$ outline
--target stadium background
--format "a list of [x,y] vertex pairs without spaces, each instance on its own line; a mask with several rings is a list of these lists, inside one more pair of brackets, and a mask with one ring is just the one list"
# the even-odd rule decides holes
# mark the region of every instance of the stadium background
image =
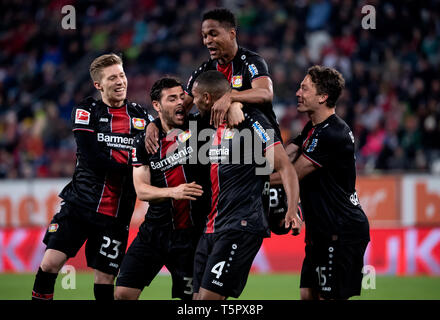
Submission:
[[[75,162],[75,144],[70,128],[70,113],[73,106],[86,96],[96,94],[88,75],[88,67],[93,58],[107,52],[121,53],[128,78],[128,96],[154,113],[147,97],[153,82],[164,74],[174,75],[186,82],[190,74],[208,55],[200,36],[200,19],[203,12],[215,6],[226,6],[238,16],[238,43],[261,54],[268,63],[274,85],[274,106],[285,140],[299,132],[308,119],[297,113],[295,93],[308,67],[314,64],[322,64],[339,69],[347,81],[336,110],[352,128],[355,136],[358,173],[357,188],[361,203],[370,220],[372,240],[366,254],[366,264],[372,266],[377,276],[376,288],[363,291],[364,297],[375,299],[440,299],[440,130],[440,1],[387,1],[303,0],[286,2],[273,0],[175,1],[136,0],[132,1],[1,1],[0,19],[0,299],[28,299],[36,270],[44,250],[41,240],[48,222],[59,207],[58,193],[72,175]],[[296,238],[286,235],[267,239],[256,259],[244,298],[276,299],[294,299],[298,297],[298,274],[303,255],[303,236]],[[59,293],[65,299],[89,299],[92,291],[84,293],[78,287],[90,285],[91,276],[85,272],[73,293]],[[169,298],[169,284],[165,269],[157,287],[149,289],[147,298]],[[376,11],[376,29],[363,29],[361,22],[365,15],[361,12],[364,5],[373,5]],[[75,9],[76,29],[62,29],[62,7],[71,4]],[[132,240],[145,212],[146,204],[138,203],[130,235]],[[69,261],[79,271],[86,269],[82,250],[78,257]]]

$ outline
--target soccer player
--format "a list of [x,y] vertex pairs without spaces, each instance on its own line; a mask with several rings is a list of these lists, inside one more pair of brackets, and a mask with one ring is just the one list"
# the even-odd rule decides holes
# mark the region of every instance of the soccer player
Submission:
[[138,104],[127,101],[127,81],[121,58],[114,54],[105,54],[95,59],[90,66],[90,74],[95,88],[100,92],[101,100],[87,99],[72,110],[72,125],[77,147],[77,159],[75,171],[72,180],[59,194],[63,201],[60,211],[53,217],[43,240],[47,247],[34,282],[32,298],[36,300],[53,300],[54,286],[58,272],[70,257],[74,257],[87,239],[85,251],[88,266],[94,269],[94,295],[97,300],[113,300],[113,283],[126,249],[129,225],[134,208],[136,196],[132,180],[132,168],[128,162],[135,134],[144,131],[149,120],[146,111]]
[[[203,43],[209,51],[210,59],[202,63],[192,74],[188,81],[184,104],[186,108],[191,108],[193,104],[192,88],[195,81],[200,74],[209,70],[217,70],[224,74],[233,90],[227,92],[215,102],[211,112],[211,122],[216,128],[220,125],[227,115],[230,126],[236,125],[244,119],[238,107],[230,108],[233,102],[239,102],[258,109],[262,111],[280,138],[281,137],[277,120],[272,106],[273,94],[273,87],[267,64],[263,58],[256,53],[239,46],[237,42],[237,25],[235,15],[226,8],[217,8],[205,13],[202,18],[202,35]],[[149,152],[158,148],[157,130],[151,124],[147,129],[146,147]]]
[[[300,196],[306,227],[306,253],[301,272],[300,290],[301,300],[318,299],[347,299],[352,296],[360,294],[362,278],[363,258],[369,239],[369,224],[366,216],[361,207],[355,188],[356,173],[355,168],[354,139],[352,132],[348,126],[335,112],[336,103],[344,86],[344,80],[341,74],[334,69],[320,66],[314,66],[309,69],[296,94],[298,101],[298,111],[307,113],[310,119],[299,136],[286,146],[286,150],[296,169],[300,182]],[[280,174],[274,173],[271,177],[271,185],[281,184]]]
[[[149,285],[164,265],[170,272],[173,280],[172,297],[187,300],[191,299],[193,294],[192,285],[195,248],[202,232],[202,228],[210,206],[209,164],[191,163],[190,158],[197,158],[198,151],[197,142],[197,132],[193,132],[189,124],[183,104],[185,94],[181,83],[172,78],[162,78],[153,85],[150,95],[153,106],[159,115],[160,139],[160,148],[154,154],[147,154],[144,143],[144,133],[137,137],[132,151],[133,175],[134,185],[139,199],[151,202],[144,221],[140,227],[138,235],[130,246],[124,259],[116,282],[115,299],[138,299],[144,287]],[[198,115],[190,115],[191,120],[202,122]]]
[[[289,207],[286,217],[285,225],[296,229],[300,224],[296,212],[299,193],[297,175],[287,156],[271,123],[260,110],[244,105],[245,120],[235,129],[226,128],[225,121],[218,127],[210,144],[209,150],[211,187],[212,195],[211,208],[204,232],[198,244],[194,264],[194,298],[204,300],[220,300],[229,297],[239,297],[245,285],[253,261],[261,246],[264,237],[270,236],[265,207],[262,196],[263,192],[269,193],[268,173],[257,172],[261,165],[268,160],[273,168],[280,174],[288,199]],[[201,112],[209,113],[215,102],[231,90],[229,81],[219,71],[206,71],[197,78],[192,88],[195,104]],[[258,161],[261,157],[263,162]]]

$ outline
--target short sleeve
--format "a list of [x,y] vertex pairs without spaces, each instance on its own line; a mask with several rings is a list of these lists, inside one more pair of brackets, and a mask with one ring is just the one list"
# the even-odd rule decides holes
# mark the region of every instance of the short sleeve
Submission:
[[294,144],[300,147],[301,147],[303,139],[302,133],[300,133],[300,134],[295,137],[296,138],[292,138],[288,141],[287,145],[292,144]]
[[145,138],[145,134],[144,132],[137,134],[134,140],[133,145],[130,156],[131,163],[133,166],[137,166],[148,165],[150,157],[145,148],[144,140]]
[[339,157],[343,156],[344,149],[352,141],[349,141],[344,132],[336,132],[331,130],[321,131],[320,130],[319,135],[315,133],[317,132],[312,133],[304,143],[302,149],[304,156],[312,162],[319,167],[325,167],[329,166],[331,162],[337,161]]
[[247,67],[247,71],[249,78],[251,82],[256,79],[262,77],[270,77],[267,64],[263,58],[257,55],[253,56],[248,57],[247,62],[248,62]]
[[95,132],[95,120],[94,109],[96,105],[96,101],[92,98],[88,98],[82,102],[77,106],[73,108],[71,116],[72,131],[81,130],[92,132]]
[[261,111],[254,109],[249,110],[250,114],[248,114],[249,118],[249,125],[253,132],[256,137],[256,141],[262,144],[264,152],[268,149],[278,144],[281,144],[281,140],[277,133],[277,132],[273,126],[264,114]]

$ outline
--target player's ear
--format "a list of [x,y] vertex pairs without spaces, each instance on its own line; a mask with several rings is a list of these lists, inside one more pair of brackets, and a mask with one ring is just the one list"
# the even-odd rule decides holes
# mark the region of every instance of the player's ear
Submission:
[[231,28],[230,31],[230,36],[231,40],[235,39],[236,37],[236,30],[235,28]]
[[319,95],[318,103],[319,102],[321,104],[327,103],[326,102],[328,98],[328,94],[323,94]]
[[154,109],[159,113],[161,109],[160,110],[160,105],[159,101],[153,100],[152,103]]
[[93,83],[95,88],[100,91],[104,90],[102,88],[102,87],[98,81],[94,81]]
[[204,92],[202,96],[202,100],[205,105],[210,105],[212,102],[212,97],[210,93],[206,92]]

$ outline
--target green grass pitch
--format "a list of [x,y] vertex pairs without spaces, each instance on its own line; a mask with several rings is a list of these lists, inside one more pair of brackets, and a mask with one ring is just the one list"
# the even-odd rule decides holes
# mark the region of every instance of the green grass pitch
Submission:
[[[375,289],[362,289],[362,296],[351,299],[374,300],[440,300],[440,277],[410,277],[376,276]],[[240,299],[249,300],[299,300],[299,274],[261,274],[257,275],[251,274]],[[34,278],[34,274],[0,274],[0,300],[26,300],[30,299]],[[76,273],[76,289],[63,289],[62,285],[64,274],[59,274],[56,285],[55,294],[55,300],[93,300],[93,273]],[[166,300],[171,299],[171,277],[167,275],[158,275],[153,281],[150,287],[145,288],[140,299]]]

